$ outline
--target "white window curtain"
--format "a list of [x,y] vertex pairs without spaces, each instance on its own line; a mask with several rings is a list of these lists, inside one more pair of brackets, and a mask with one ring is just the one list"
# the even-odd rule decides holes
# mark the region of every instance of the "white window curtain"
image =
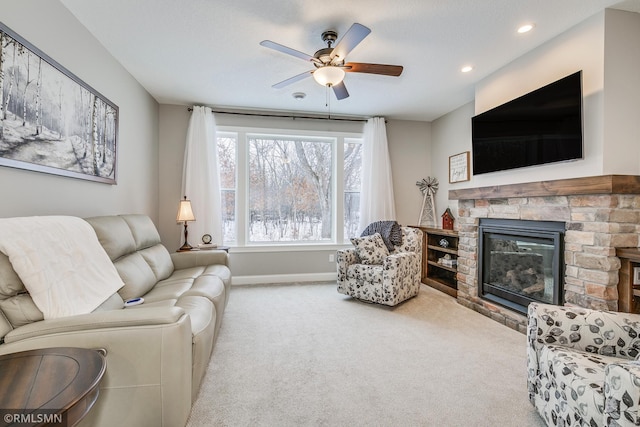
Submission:
[[195,221],[188,223],[189,243],[195,247],[202,242],[202,236],[209,233],[212,237],[212,243],[222,244],[222,214],[219,171],[216,140],[216,125],[212,110],[208,107],[194,106],[188,127],[183,168],[182,197],[186,196],[191,202]]
[[359,228],[361,233],[371,222],[383,220],[396,220],[391,166],[388,149],[385,119],[381,117],[375,117],[368,120],[365,125],[362,157]]

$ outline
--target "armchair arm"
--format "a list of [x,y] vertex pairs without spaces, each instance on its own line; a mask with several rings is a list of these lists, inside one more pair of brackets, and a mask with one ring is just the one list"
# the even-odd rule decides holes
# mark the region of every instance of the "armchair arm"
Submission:
[[[606,311],[592,310],[583,308],[555,306],[547,304],[531,303],[529,307],[529,337],[531,346],[535,348],[545,344],[552,344],[609,356],[618,356],[629,359],[633,359],[639,354],[640,346],[640,315]],[[535,322],[531,323],[534,316]]]
[[171,324],[177,322],[185,313],[183,309],[178,307],[155,307],[151,308],[123,309],[93,312],[85,314],[35,322],[22,326],[9,332],[5,337],[5,344],[45,335],[86,331],[94,331],[100,329],[119,328]]
[[349,248],[345,249],[337,250],[337,264],[338,282],[343,281],[347,279],[347,268],[351,265],[358,263],[359,259],[354,248]]
[[402,289],[411,289],[413,293],[417,293],[419,289],[421,281],[421,258],[420,254],[412,252],[404,252],[393,254],[386,257],[383,263],[383,274],[382,281],[386,288],[398,293]]
[[421,269],[421,258],[420,254],[413,252],[402,252],[400,253],[392,254],[386,257],[383,263],[383,275],[391,275],[395,276],[399,275],[404,276],[414,276],[417,274],[418,281],[420,279]]
[[637,426],[640,422],[639,412],[640,406],[640,363],[635,361],[609,364],[605,367],[605,383],[604,387],[605,399],[605,409],[604,414],[606,418],[606,425]]

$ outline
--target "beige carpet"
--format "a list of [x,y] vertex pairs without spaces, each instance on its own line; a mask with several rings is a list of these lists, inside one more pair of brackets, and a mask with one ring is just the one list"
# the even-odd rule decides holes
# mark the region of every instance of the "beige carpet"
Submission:
[[188,426],[507,426],[545,426],[527,399],[526,376],[525,336],[460,305],[453,298],[423,285],[419,295],[394,308],[360,302],[337,293],[335,283],[313,284],[234,286],[211,362],[189,419]]

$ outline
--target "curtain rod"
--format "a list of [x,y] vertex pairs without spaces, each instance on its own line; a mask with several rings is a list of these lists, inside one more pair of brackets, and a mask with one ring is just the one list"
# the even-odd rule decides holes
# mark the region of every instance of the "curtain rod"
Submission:
[[[270,117],[281,118],[302,119],[323,120],[344,121],[365,122],[368,120],[365,118],[348,118],[330,117],[313,116],[291,115],[283,115],[263,113],[241,112],[224,111],[220,111],[212,110],[212,113],[220,114],[243,115],[247,116]],[[193,111],[193,108],[189,107],[188,110],[189,112]]]

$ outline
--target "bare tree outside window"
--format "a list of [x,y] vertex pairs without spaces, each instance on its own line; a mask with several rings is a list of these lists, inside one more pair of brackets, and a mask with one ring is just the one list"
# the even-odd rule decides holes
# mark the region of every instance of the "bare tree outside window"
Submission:
[[277,137],[251,134],[248,138],[249,150],[249,202],[250,218],[248,240],[254,242],[315,241],[330,240],[332,225],[332,152],[336,140],[331,139],[302,139],[290,137]]
[[[224,243],[242,245],[249,243],[287,244],[299,242],[310,243],[327,243],[335,241],[334,230],[336,207],[335,180],[343,181],[344,193],[336,196],[344,200],[344,211],[339,211],[337,224],[344,232],[345,239],[356,234],[359,221],[359,205],[361,154],[361,139],[329,136],[290,136],[233,132],[229,130],[218,131],[217,138],[223,208]],[[333,162],[336,151],[344,156],[341,170],[337,170]],[[247,206],[238,212],[238,200]],[[239,164],[243,173],[242,179],[238,182]]]

